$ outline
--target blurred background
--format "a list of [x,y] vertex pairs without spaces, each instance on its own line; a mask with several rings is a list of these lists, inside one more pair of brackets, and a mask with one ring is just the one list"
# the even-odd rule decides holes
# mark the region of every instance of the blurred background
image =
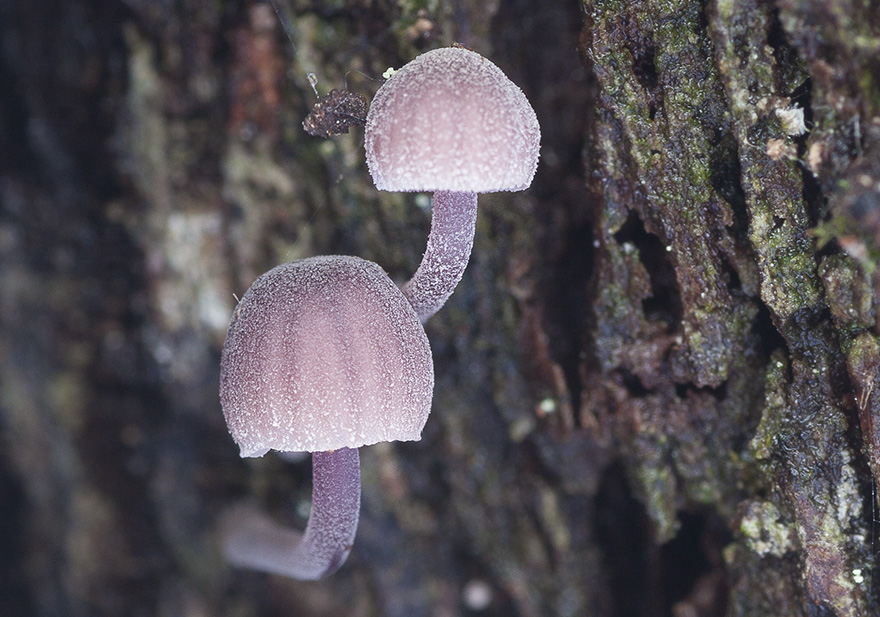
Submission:
[[[11,616],[552,616],[867,615],[878,609],[872,472],[876,473],[877,279],[873,272],[880,205],[877,6],[820,3],[608,2],[541,0],[278,0],[278,7],[255,0],[0,0],[0,614]],[[430,227],[430,201],[426,195],[379,193],[366,173],[361,127],[326,140],[307,135],[301,125],[318,96],[338,87],[372,98],[386,69],[454,41],[487,56],[527,93],[542,126],[542,156],[535,182],[525,193],[481,195],[473,260],[452,300],[426,326],[437,368],[433,411],[421,441],[362,448],[363,500],[357,541],[346,565],[318,584],[234,569],[220,556],[216,525],[225,508],[249,500],[290,526],[305,526],[311,492],[310,460],[241,459],[224,423],[217,394],[220,349],[235,302],[259,274],[282,262],[323,254],[350,254],[376,261],[399,283],[417,267]]]

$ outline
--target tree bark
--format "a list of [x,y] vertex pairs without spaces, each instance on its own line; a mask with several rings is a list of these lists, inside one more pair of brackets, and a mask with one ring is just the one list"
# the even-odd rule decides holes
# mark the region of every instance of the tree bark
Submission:
[[[0,1],[0,499],[0,615],[275,615],[705,617],[871,616],[880,613],[875,514],[880,464],[880,353],[880,5],[860,0],[489,1],[280,0],[278,13],[262,1]],[[364,166],[362,128],[324,140],[306,134],[301,124],[319,96],[337,87],[372,98],[387,68],[456,41],[487,56],[525,90],[542,124],[542,158],[531,190],[480,196],[474,253],[463,280],[445,307],[426,324],[437,372],[433,411],[421,441],[363,448],[361,521],[350,559],[336,574],[315,584],[236,569],[221,560],[217,525],[225,511],[243,502],[257,504],[280,522],[303,529],[308,516],[311,470],[308,460],[241,459],[225,427],[217,395],[219,352],[235,302],[259,274],[282,262],[322,254],[351,254],[375,261],[401,284],[417,267],[430,229],[426,196],[377,192]]]

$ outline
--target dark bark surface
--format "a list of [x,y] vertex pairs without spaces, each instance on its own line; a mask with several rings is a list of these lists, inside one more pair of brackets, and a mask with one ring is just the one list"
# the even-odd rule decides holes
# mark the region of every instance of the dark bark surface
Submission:
[[[866,616],[880,614],[875,495],[880,471],[880,341],[878,327],[880,220],[880,5],[869,0],[424,1],[290,0],[280,4],[291,43],[270,5],[257,2],[0,0],[0,603],[0,614],[30,616],[247,615],[715,617]],[[362,128],[321,140],[301,128],[316,99],[336,88],[372,98],[386,69],[455,40],[491,58],[528,94],[542,123],[542,158],[534,185],[524,193],[482,195],[472,261],[450,303],[426,324],[437,370],[433,412],[420,442],[362,448],[363,498],[358,538],[346,566],[326,581],[308,583],[229,568],[219,552],[216,523],[229,507],[250,501],[291,526],[305,526],[311,490],[309,460],[241,459],[223,423],[218,397],[219,350],[236,300],[259,274],[282,262],[320,254],[352,254],[378,262],[398,283],[408,279],[423,252],[429,225],[426,196],[376,192],[363,161]]]

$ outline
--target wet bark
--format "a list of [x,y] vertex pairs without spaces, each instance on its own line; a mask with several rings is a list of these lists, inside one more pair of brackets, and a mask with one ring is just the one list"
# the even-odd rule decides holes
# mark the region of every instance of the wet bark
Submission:
[[[769,0],[401,2],[350,0],[280,3],[290,42],[270,5],[254,2],[15,2],[0,0],[0,559],[0,615],[420,615],[867,616],[880,612],[874,515],[880,466],[880,342],[877,315],[880,280],[880,7],[860,0]],[[258,275],[281,262],[321,254],[352,254],[376,261],[400,283],[417,267],[430,228],[425,196],[376,192],[364,166],[361,127],[325,140],[306,134],[301,125],[317,99],[337,87],[372,98],[386,69],[453,40],[488,56],[525,90],[543,126],[542,159],[534,185],[526,193],[481,195],[473,259],[451,301],[426,324],[437,370],[433,412],[420,442],[363,448],[362,517],[352,556],[335,576],[314,584],[230,568],[218,553],[217,522],[228,507],[255,502],[283,523],[304,527],[311,493],[309,461],[242,460],[225,429],[217,395],[219,351],[235,301]]]

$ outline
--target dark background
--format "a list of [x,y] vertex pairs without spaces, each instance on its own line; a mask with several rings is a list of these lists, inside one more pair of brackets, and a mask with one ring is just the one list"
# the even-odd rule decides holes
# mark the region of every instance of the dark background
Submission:
[[[880,218],[880,7],[856,0],[692,1],[281,0],[290,41],[270,5],[248,1],[169,0],[0,2],[0,614],[15,616],[164,616],[337,615],[405,617],[594,615],[604,617],[865,616],[879,613],[874,479],[880,471],[877,241]],[[341,87],[372,97],[386,68],[456,40],[494,60],[527,93],[542,123],[542,160],[531,190],[481,196],[474,256],[454,298],[427,326],[436,365],[434,409],[421,441],[362,449],[363,505],[357,541],[347,565],[325,582],[306,583],[228,568],[219,553],[215,523],[227,506],[249,499],[290,525],[304,526],[310,494],[309,461],[242,460],[225,429],[217,395],[219,351],[235,301],[258,275],[281,262],[321,254],[354,254],[380,263],[396,281],[406,280],[419,261],[430,223],[424,196],[376,192],[364,165],[361,128],[326,141],[306,135],[300,124],[316,100],[306,74],[315,73],[319,94]],[[803,109],[806,133],[784,120],[794,106]]]

